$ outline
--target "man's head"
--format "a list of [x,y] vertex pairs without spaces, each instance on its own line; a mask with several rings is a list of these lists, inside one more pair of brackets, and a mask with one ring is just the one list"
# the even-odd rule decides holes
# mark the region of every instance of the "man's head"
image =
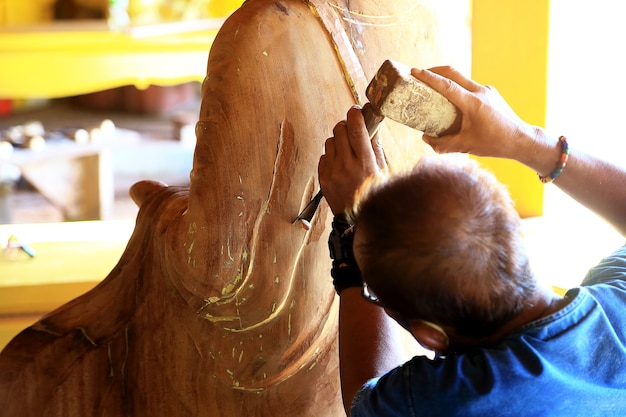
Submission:
[[525,300],[534,292],[536,283],[531,273],[522,240],[519,217],[505,188],[489,173],[481,169],[471,160],[462,162],[439,158],[424,158],[412,172],[368,185],[355,209],[354,219],[357,225],[354,247],[355,255],[365,281],[386,308],[408,321],[425,320],[455,331],[460,336],[478,340],[489,336],[523,309]]

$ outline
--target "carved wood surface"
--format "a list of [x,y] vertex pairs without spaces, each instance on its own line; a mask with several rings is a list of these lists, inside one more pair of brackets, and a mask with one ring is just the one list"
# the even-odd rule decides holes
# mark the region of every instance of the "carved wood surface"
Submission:
[[[135,230],[118,264],[98,287],[56,310],[17,336],[0,355],[0,416],[271,416],[282,415],[319,416],[343,415],[339,384],[337,348],[337,302],[330,280],[327,241],[330,213],[324,202],[307,232],[291,222],[316,191],[316,164],[334,125],[359,98],[359,91],[387,57],[419,67],[454,62],[451,58],[468,45],[467,37],[454,42],[442,41],[444,24],[466,25],[467,1],[302,1],[248,0],[223,26],[210,52],[197,129],[197,144],[188,188],[171,187],[155,182],[144,181],[131,187],[131,195],[140,207]],[[424,151],[419,132],[389,124],[382,139],[391,165],[401,168],[413,163]],[[448,19],[442,11],[446,7],[461,8]]]

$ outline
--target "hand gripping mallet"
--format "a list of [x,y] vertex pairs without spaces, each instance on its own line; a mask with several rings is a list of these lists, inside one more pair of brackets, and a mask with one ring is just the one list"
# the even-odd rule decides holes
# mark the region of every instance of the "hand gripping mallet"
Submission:
[[[381,66],[368,86],[366,92],[369,102],[363,106],[362,111],[370,138],[374,136],[380,124],[385,117],[420,131],[430,136],[439,137],[459,130],[461,121],[461,114],[455,106],[439,93],[411,75],[411,68],[405,65],[387,59]],[[323,196],[320,190],[296,218],[293,223],[300,223],[307,231],[311,227],[310,222]]]

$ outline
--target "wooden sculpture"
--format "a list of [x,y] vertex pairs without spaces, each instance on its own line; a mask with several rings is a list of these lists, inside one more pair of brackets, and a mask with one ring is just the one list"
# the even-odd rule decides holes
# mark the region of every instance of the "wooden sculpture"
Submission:
[[[56,310],[16,336],[0,355],[0,416],[338,416],[343,414],[339,385],[337,349],[337,300],[330,282],[327,240],[331,213],[323,202],[308,231],[291,223],[316,190],[316,167],[325,140],[338,120],[343,119],[349,106],[364,100],[365,84],[387,57],[419,67],[444,63],[465,64],[468,43],[466,15],[468,1],[414,0],[309,0],[249,0],[225,22],[210,52],[197,129],[197,141],[189,188],[169,187],[162,183],[146,181],[134,185],[129,192],[140,208],[135,230],[118,264],[98,287]],[[389,123],[382,139],[391,164],[397,167],[414,162],[424,150],[419,133]],[[461,38],[445,36],[448,28],[456,28]]]

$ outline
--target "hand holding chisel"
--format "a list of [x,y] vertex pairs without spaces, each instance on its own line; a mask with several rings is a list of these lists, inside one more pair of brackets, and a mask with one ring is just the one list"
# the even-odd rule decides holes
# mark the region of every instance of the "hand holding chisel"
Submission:
[[[361,110],[370,139],[374,137],[384,117],[375,111],[371,103],[366,103]],[[318,207],[323,197],[322,191],[320,190],[307,205],[294,221],[294,223],[299,222],[305,230],[309,230],[311,226],[310,222]]]
[[[370,138],[374,136],[381,122],[386,117],[435,137],[441,136],[459,130],[461,119],[461,115],[456,107],[440,94],[411,75],[411,69],[404,65],[388,60],[382,65],[367,88],[366,95],[370,102],[364,105],[362,111]],[[310,222],[322,198],[321,190],[296,218],[293,223],[299,223],[306,229],[310,229]]]

